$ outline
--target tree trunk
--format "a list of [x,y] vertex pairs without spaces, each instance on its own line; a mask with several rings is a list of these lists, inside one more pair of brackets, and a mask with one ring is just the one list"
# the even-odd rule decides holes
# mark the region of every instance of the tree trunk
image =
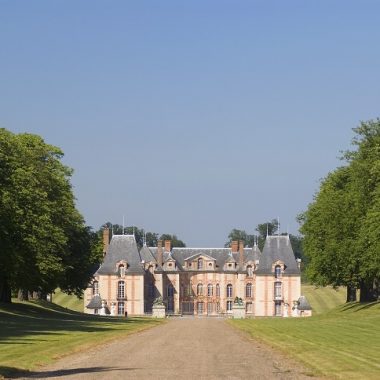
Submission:
[[357,301],[356,288],[354,285],[350,284],[347,287],[347,293],[346,302],[355,302]]
[[45,300],[46,302],[47,298],[47,294],[46,293],[41,291],[37,291],[36,293],[35,291],[35,299],[41,300]]
[[11,302],[11,289],[6,279],[7,278],[1,278],[0,281],[0,302],[12,303]]
[[19,289],[18,292],[18,300],[21,301],[27,301],[29,300],[29,296],[28,291],[23,289]]
[[375,296],[374,285],[373,281],[369,281],[369,282],[362,281],[360,285],[360,302],[371,302],[376,301],[377,297]]

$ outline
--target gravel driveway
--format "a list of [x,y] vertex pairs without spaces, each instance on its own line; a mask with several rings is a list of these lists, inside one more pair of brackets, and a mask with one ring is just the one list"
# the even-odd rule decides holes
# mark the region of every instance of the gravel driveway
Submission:
[[222,319],[200,318],[173,318],[163,325],[147,330],[82,353],[63,358],[53,364],[34,373],[30,378],[47,379],[186,379],[311,379],[303,373],[303,368],[286,360],[277,353],[264,346],[257,343],[233,328]]

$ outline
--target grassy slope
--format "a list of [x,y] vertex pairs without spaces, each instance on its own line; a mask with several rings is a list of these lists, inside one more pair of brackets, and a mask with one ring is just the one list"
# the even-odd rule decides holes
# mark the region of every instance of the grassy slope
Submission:
[[332,287],[316,288],[315,286],[306,284],[302,284],[301,291],[302,295],[306,296],[311,305],[313,309],[313,315],[318,315],[326,312],[335,308],[340,305],[344,304],[346,300],[346,288],[340,288],[335,291]]
[[161,323],[160,321],[149,318],[120,318],[102,317],[82,314],[71,311],[50,303],[30,303],[0,304],[0,375],[7,375],[24,370],[34,370],[40,365],[50,363],[56,358],[114,339]]
[[63,293],[60,289],[56,289],[53,295],[52,301],[56,304],[64,308],[65,308],[79,312],[83,312],[84,307],[84,303],[83,299],[80,299],[74,295],[69,295],[65,293]]
[[314,374],[327,376],[331,378],[348,379],[380,379],[380,364],[379,360],[380,344],[380,303],[362,305],[354,303],[344,305],[326,313],[308,318],[272,318],[248,320],[234,320],[229,323],[247,332],[252,336],[280,350],[304,363]]

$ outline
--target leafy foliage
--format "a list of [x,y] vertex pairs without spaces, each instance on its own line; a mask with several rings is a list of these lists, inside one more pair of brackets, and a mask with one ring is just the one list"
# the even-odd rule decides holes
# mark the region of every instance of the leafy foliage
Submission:
[[376,298],[376,293],[380,276],[380,214],[379,210],[380,202],[380,120],[366,122],[354,129],[355,135],[353,143],[357,150],[344,152],[345,165],[328,174],[321,184],[319,191],[305,213],[300,216],[301,226],[301,231],[304,235],[304,249],[309,262],[308,269],[308,278],[317,285],[347,286],[350,291],[360,288],[361,301],[367,301]]
[[146,245],[152,247],[157,246],[158,240],[171,240],[171,247],[186,247],[186,244],[175,235],[167,234],[162,234],[160,237],[158,233],[152,232],[146,232],[142,229],[135,227],[130,226],[128,227],[124,227],[118,224],[113,224],[110,222],[103,224],[98,233],[101,237],[102,231],[105,227],[110,228],[111,234],[134,234],[138,248],[142,248],[145,238]]
[[9,288],[47,293],[59,286],[70,291],[76,292],[88,281],[90,269],[101,258],[97,249],[97,240],[85,226],[83,219],[76,209],[70,181],[72,170],[60,162],[64,154],[59,148],[46,144],[40,136],[28,134],[14,134],[4,129],[0,129],[0,222],[2,226],[0,230],[0,300],[9,301]]

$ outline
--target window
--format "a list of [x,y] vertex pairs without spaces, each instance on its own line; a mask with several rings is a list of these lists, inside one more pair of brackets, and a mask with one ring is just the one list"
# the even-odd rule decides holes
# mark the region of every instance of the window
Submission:
[[99,286],[98,281],[94,281],[93,284],[93,295],[98,295],[99,293]]
[[282,296],[282,289],[281,284],[282,286],[281,282],[275,282],[274,287],[274,295],[275,299],[281,298]]
[[246,305],[246,312],[248,313],[252,313],[253,311],[253,307],[252,302],[247,302]]
[[118,273],[119,277],[124,277],[125,275],[125,269],[124,265],[119,265],[118,269]]
[[153,283],[149,283],[148,286],[148,295],[150,298],[154,298],[155,294],[155,291]]
[[281,301],[275,301],[275,316],[281,316]]
[[167,287],[167,296],[169,297],[173,297],[174,295],[174,288],[172,284],[169,284]]
[[124,298],[125,296],[125,285],[124,281],[119,281],[118,283],[118,287],[117,298]]
[[220,313],[220,302],[217,302],[216,305],[216,312],[219,313]]
[[247,273],[248,277],[252,277],[253,275],[253,269],[251,265],[248,265],[247,268]]
[[281,267],[280,265],[276,265],[275,268],[275,278],[280,278],[281,276]]
[[125,311],[124,302],[118,302],[118,315],[124,315]]
[[207,294],[209,297],[213,296],[213,286],[212,284],[208,284],[207,289]]
[[227,301],[227,311],[231,311],[232,309],[232,301]]
[[203,269],[203,260],[204,259],[200,258],[199,257],[198,262],[197,268],[199,269]]
[[216,284],[216,296],[219,297],[220,297],[220,288],[219,284]]
[[197,295],[203,295],[203,286],[202,284],[198,284],[197,287]]
[[232,296],[233,292],[233,289],[231,284],[228,284],[227,287],[227,297],[232,297],[233,295]]
[[174,301],[171,297],[169,300],[168,298],[167,306],[168,312],[174,312]]
[[246,286],[246,296],[247,298],[251,298],[252,296],[252,284],[250,283],[249,282]]
[[204,310],[204,303],[202,302],[198,302],[197,305],[197,310],[198,314],[203,314]]
[[192,285],[191,283],[187,286],[186,291],[187,296],[192,296]]
[[209,302],[207,305],[207,312],[208,314],[212,314],[213,312],[213,303]]

